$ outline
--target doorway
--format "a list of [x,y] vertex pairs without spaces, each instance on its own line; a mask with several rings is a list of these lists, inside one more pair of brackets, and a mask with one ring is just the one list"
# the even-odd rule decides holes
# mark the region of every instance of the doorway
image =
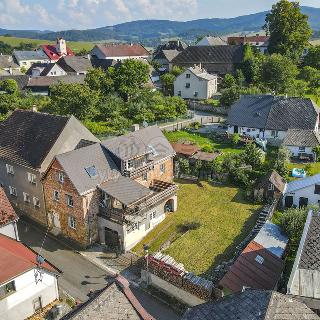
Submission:
[[299,202],[299,208],[307,207],[308,205],[308,198],[302,197],[300,197]]
[[287,208],[291,208],[293,205],[293,196],[286,196],[285,199],[285,207]]

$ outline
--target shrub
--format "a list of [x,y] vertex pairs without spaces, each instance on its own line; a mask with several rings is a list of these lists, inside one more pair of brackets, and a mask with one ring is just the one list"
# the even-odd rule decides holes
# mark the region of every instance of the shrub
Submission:
[[206,145],[202,147],[201,151],[206,152],[213,153],[213,147],[210,145]]
[[234,145],[238,145],[238,144],[240,140],[240,136],[237,132],[236,134],[233,134],[232,138],[232,142]]

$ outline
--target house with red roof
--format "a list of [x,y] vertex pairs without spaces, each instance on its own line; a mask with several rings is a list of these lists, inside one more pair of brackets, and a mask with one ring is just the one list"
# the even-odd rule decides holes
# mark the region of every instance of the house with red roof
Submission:
[[4,189],[0,186],[0,234],[2,234],[12,238],[18,241],[19,241],[18,231],[17,226],[18,216],[12,206],[5,193]]
[[61,271],[22,243],[8,237],[4,235],[0,235],[0,320],[22,320],[31,316],[41,310],[41,309],[59,298],[57,279]]
[[75,55],[71,49],[67,47],[66,42],[63,38],[58,38],[55,45],[46,44],[41,46],[42,51],[47,55],[51,62],[57,62],[61,57],[68,56],[73,56]]

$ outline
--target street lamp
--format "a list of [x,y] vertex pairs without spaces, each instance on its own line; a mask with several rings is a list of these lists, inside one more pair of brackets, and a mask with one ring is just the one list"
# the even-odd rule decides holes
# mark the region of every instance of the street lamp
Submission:
[[146,259],[146,263],[147,279],[147,287],[149,284],[149,270],[148,255],[149,250],[150,246],[146,244],[144,244],[143,247],[145,254]]

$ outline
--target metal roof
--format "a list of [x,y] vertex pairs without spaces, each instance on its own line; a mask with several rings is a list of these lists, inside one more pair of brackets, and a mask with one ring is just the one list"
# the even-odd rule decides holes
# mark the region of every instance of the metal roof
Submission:
[[23,60],[49,60],[48,56],[41,50],[33,51],[21,51],[15,50],[14,49],[13,54],[16,58],[18,61]]
[[310,186],[316,184],[320,184],[320,174],[317,174],[312,176],[290,182],[288,183],[284,193],[291,193],[296,191]]

